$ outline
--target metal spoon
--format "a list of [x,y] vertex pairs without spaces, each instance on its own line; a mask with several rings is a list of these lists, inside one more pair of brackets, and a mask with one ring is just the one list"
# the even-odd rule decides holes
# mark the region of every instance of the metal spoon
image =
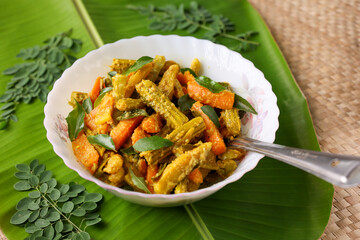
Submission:
[[229,144],[229,148],[240,148],[259,153],[286,163],[306,171],[328,182],[341,187],[352,187],[360,184],[360,157],[319,152],[295,148],[260,141],[248,138],[238,137]]

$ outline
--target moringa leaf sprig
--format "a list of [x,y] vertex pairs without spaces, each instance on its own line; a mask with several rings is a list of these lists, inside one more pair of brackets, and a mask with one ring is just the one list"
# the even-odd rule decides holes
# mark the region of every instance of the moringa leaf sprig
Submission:
[[42,237],[45,239],[81,239],[85,240],[90,239],[90,235],[86,231],[87,227],[98,223],[102,220],[97,212],[99,202],[102,200],[103,196],[98,193],[88,193],[83,186],[75,183],[65,184],[58,184],[55,178],[52,178],[52,172],[46,169],[45,164],[39,164],[38,160],[33,160],[30,165],[24,164],[16,164],[17,171],[14,176],[21,180],[15,184],[14,188],[19,191],[26,191],[33,190],[24,198],[19,201],[16,206],[17,211],[11,218],[10,223],[24,227],[26,232],[31,235],[26,239],[35,239]]
[[23,59],[26,62],[18,64],[5,70],[2,74],[7,75],[13,75],[12,79],[7,84],[5,92],[0,98],[0,103],[4,103],[0,109],[2,112],[0,115],[0,129],[5,129],[11,119],[14,123],[18,120],[15,114],[17,105],[22,102],[27,104],[37,98],[39,98],[42,102],[46,102],[47,95],[51,87],[54,83],[61,75],[64,70],[70,66],[77,59],[71,54],[80,52],[82,44],[82,40],[71,38],[70,36],[72,31],[59,33],[43,42],[46,44],[39,46],[39,45],[26,49],[22,49],[16,57]]
[[189,7],[186,9],[183,3],[178,6],[172,4],[161,7],[157,7],[153,5],[143,6],[127,5],[128,9],[137,11],[141,14],[147,16],[151,21],[148,27],[153,30],[165,31],[184,30],[191,34],[201,29],[205,30],[204,38],[219,44],[222,38],[230,39],[233,43],[230,48],[238,52],[242,51],[243,52],[253,50],[260,44],[254,41],[251,41],[250,38],[259,33],[254,31],[250,31],[238,34],[229,34],[235,31],[235,25],[229,19],[222,15],[214,15],[205,8],[201,6],[196,2],[191,2]]

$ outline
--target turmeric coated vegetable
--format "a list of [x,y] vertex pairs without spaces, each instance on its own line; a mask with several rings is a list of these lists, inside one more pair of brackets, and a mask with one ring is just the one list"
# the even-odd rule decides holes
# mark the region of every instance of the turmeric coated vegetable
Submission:
[[225,90],[219,93],[214,93],[212,92],[208,89],[204,87],[199,85],[191,74],[185,74],[184,76],[188,77],[187,82],[187,89],[189,96],[195,100],[200,102],[204,104],[210,105],[210,106],[222,109],[232,109],[234,104],[235,94],[227,90]]
[[147,105],[151,107],[163,117],[171,127],[175,129],[180,126],[187,122],[188,122],[188,118],[173,104],[165,94],[161,92],[159,88],[152,82],[148,80],[144,80],[135,87],[137,91],[140,95],[142,99]]
[[200,161],[201,159],[206,158],[211,150],[211,143],[204,143],[198,147],[181,155],[171,162],[165,169],[163,173],[158,182],[154,183],[154,192],[161,194],[167,194],[181,181],[187,176]]
[[211,142],[213,143],[212,148],[213,154],[218,155],[224,153],[226,150],[226,146],[222,137],[218,129],[217,129],[215,125],[212,121],[201,109],[202,105],[203,106],[200,102],[195,102],[190,110],[194,111],[199,114],[203,119],[205,123],[206,128],[205,135],[205,139],[207,142]]
[[130,119],[122,120],[111,130],[110,135],[114,142],[116,150],[117,149],[119,149],[132,134],[134,130],[140,123],[144,116],[141,116],[133,118]]
[[86,136],[83,131],[81,131],[78,136],[72,143],[72,147],[74,154],[79,161],[93,174],[96,170],[98,166],[99,155],[97,151],[95,150],[94,146],[89,143]]
[[233,107],[235,96],[229,84],[216,82],[205,76],[198,76],[201,66],[200,61],[195,57],[189,69],[172,60],[166,60],[164,56],[144,56],[137,60],[129,59],[113,59],[108,76],[96,78],[90,93],[76,92],[71,93],[69,104],[76,108],[67,120],[70,137],[76,129],[77,138],[72,138],[72,147],[75,157],[97,178],[116,187],[131,188],[135,191],[150,194],[178,194],[195,191],[228,177],[235,171],[246,152],[242,150],[227,149],[224,139],[231,139],[241,134],[241,121],[238,109]]

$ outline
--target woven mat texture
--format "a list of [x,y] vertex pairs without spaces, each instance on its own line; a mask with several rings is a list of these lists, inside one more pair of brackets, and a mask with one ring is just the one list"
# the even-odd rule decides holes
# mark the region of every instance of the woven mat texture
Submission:
[[[260,13],[268,25],[286,59],[297,82],[307,99],[320,145],[322,151],[360,156],[360,9],[360,0],[249,0]],[[335,191],[330,220],[321,239],[360,239],[360,187],[344,189],[335,187]]]
[[[360,0],[249,0],[264,18],[289,64],[297,82],[307,99],[322,151],[360,156],[360,9]],[[330,220],[321,239],[335,239],[339,240],[354,239],[360,239],[360,187],[345,189],[335,187],[335,192]],[[1,232],[0,239],[5,239]]]

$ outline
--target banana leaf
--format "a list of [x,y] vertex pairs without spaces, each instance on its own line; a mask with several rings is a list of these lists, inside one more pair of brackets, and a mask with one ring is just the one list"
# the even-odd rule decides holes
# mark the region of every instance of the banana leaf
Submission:
[[[235,183],[229,185],[217,193],[203,200],[188,206],[171,208],[150,208],[129,203],[106,192],[94,184],[85,181],[65,166],[60,158],[56,156],[46,138],[46,133],[42,122],[44,117],[43,110],[44,104],[38,100],[29,105],[21,104],[17,110],[19,120],[0,132],[1,177],[0,182],[0,227],[9,239],[24,239],[27,235],[23,228],[11,225],[9,221],[15,210],[16,203],[27,194],[15,191],[12,187],[15,182],[15,164],[28,163],[35,158],[52,170],[59,183],[74,181],[85,185],[89,192],[100,192],[105,196],[100,211],[103,223],[87,228],[93,239],[259,239],[317,239],[322,233],[328,221],[332,204],[333,186],[300,170],[269,158],[262,159],[257,167]],[[3,6],[0,10],[0,31],[3,36],[1,42],[0,68],[1,72],[19,62],[14,56],[22,49],[36,45],[56,33],[73,29],[73,37],[80,38],[84,43],[82,50],[76,57],[80,57],[104,43],[113,42],[119,39],[160,33],[148,29],[149,20],[135,12],[125,8],[126,4],[148,5],[150,1],[119,1],[115,0],[97,1],[93,0],[75,1],[40,0],[33,2],[24,0],[12,1],[0,0]],[[242,55],[251,60],[265,75],[270,82],[277,97],[280,110],[280,126],[276,138],[277,143],[314,150],[319,150],[318,144],[305,98],[299,90],[281,53],[263,20],[246,0],[233,1],[229,0],[219,1],[208,0],[198,2],[214,13],[226,16],[234,22],[238,33],[250,30],[257,30],[260,34],[253,39],[261,43],[256,51],[246,53]],[[0,75],[0,95],[4,92],[10,77]],[[185,31],[159,32],[169,34],[188,35]],[[169,1],[151,1],[158,6],[165,6]],[[170,3],[178,4],[185,1],[176,0]],[[201,37],[203,33],[199,32],[192,36]]]

